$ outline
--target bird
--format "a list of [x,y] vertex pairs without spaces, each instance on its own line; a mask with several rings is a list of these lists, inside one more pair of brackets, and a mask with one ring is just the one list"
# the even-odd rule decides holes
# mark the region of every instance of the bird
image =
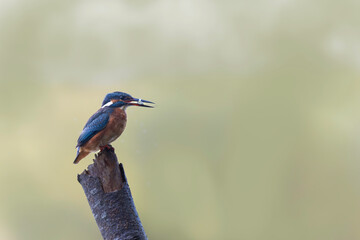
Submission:
[[76,164],[90,153],[93,152],[102,151],[105,149],[113,149],[110,143],[116,140],[123,132],[126,126],[127,118],[126,109],[130,106],[135,106],[153,108],[153,106],[144,104],[147,103],[154,104],[153,102],[137,98],[134,98],[130,95],[126,93],[118,91],[115,91],[106,95],[99,110],[91,116],[85,125],[78,139],[76,147],[77,151],[75,161],[74,159],[74,164]]

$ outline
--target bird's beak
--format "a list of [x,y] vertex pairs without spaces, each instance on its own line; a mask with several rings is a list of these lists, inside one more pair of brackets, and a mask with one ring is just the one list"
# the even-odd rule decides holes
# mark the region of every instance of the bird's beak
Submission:
[[153,108],[153,106],[146,105],[143,103],[149,103],[154,104],[153,102],[141,99],[136,98],[132,98],[134,99],[129,103],[129,105],[136,106],[144,107]]

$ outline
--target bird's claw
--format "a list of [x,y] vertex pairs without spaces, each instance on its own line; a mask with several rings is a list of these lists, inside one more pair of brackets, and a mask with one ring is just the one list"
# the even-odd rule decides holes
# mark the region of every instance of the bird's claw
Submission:
[[101,152],[105,150],[115,151],[114,150],[114,149],[109,143],[108,145],[102,146],[100,146],[100,150]]

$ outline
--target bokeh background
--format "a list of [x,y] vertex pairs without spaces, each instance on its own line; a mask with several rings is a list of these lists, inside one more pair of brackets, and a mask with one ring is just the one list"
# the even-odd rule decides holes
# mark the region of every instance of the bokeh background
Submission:
[[99,107],[106,93],[119,90],[157,103],[156,109],[128,108],[128,127],[122,137],[113,144],[119,159],[124,165],[140,217],[149,239],[205,239],[264,239],[320,240],[360,239],[360,4],[358,0],[329,1],[291,0],[222,1],[162,0],[149,1],[133,0],[84,1],[0,0],[0,7],[0,228],[0,239],[9,240],[38,239],[102,239],[81,187],[76,178],[93,160],[89,156],[78,165],[73,165],[76,141],[86,121]]

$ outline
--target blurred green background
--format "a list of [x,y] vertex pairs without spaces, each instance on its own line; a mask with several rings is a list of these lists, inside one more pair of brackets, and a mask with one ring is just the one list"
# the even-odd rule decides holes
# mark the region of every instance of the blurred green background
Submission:
[[106,93],[119,90],[157,103],[155,109],[129,108],[127,130],[114,144],[119,160],[123,162],[141,220],[150,239],[249,239],[317,239],[360,239],[360,17],[360,4],[358,0],[328,1],[295,0],[219,1],[163,0],[153,1],[127,0],[87,1],[0,0],[0,143],[1,147],[0,190],[0,239],[9,240],[36,239],[101,239],[82,189],[76,178],[92,161],[92,155],[73,166],[76,141],[86,121],[99,107]]

